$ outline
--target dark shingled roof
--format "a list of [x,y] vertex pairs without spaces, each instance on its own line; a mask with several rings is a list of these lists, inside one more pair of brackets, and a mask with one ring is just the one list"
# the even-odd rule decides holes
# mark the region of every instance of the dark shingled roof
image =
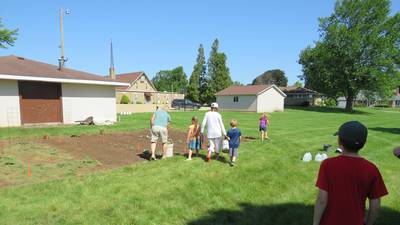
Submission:
[[116,81],[110,78],[84,72],[66,68],[64,68],[60,71],[57,66],[16,56],[12,55],[0,57],[0,74],[7,75],[14,75],[32,77],[55,78],[67,79],[90,80],[97,81],[114,82]]

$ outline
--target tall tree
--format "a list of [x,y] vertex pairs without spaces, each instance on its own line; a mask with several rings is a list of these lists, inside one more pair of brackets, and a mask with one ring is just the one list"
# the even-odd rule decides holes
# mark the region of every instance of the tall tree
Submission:
[[7,45],[12,46],[13,46],[14,42],[16,41],[17,37],[16,37],[18,33],[18,29],[12,30],[6,29],[2,23],[2,19],[0,16],[0,48],[7,48]]
[[294,85],[295,86],[299,88],[302,88],[303,86],[303,85],[299,80],[295,82]]
[[320,19],[320,40],[316,42],[315,47],[308,47],[301,52],[299,62],[303,67],[303,75],[300,76],[305,82],[306,87],[313,89],[331,97],[346,96],[346,110],[353,110],[353,101],[361,89],[383,93],[388,93],[394,89],[396,82],[399,82],[400,58],[400,13],[398,12],[390,16],[390,0],[342,0],[336,2],[335,8],[333,14],[328,17]]
[[200,82],[202,77],[203,80],[206,74],[206,69],[204,49],[202,44],[200,44],[198,51],[198,53],[196,63],[193,69],[193,71],[190,77],[189,82],[187,93],[187,98],[195,102],[200,102],[200,93],[201,87]]
[[273,70],[269,70],[260,75],[256,78],[253,80],[252,85],[257,85],[266,84],[271,85],[269,84],[274,84],[278,86],[281,86],[286,87],[287,85],[288,80],[286,76],[285,75],[284,71],[283,71],[279,69],[275,69]]
[[237,86],[246,86],[244,84],[239,81],[233,81],[232,85]]
[[163,70],[159,71],[156,75],[152,80],[152,81],[154,85],[157,89],[159,91],[171,91],[176,92],[183,93],[187,85],[187,78],[182,66],[180,66],[170,70]]
[[208,62],[208,71],[207,69],[208,78],[212,81],[208,87],[205,94],[206,103],[210,103],[216,100],[215,94],[220,91],[232,85],[232,81],[230,75],[229,69],[226,64],[227,56],[223,53],[218,52],[219,44],[218,39],[215,39],[212,45],[210,56]]

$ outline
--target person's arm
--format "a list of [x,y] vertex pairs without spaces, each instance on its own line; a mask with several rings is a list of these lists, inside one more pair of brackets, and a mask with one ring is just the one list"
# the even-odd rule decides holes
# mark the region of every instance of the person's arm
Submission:
[[190,138],[192,135],[192,129],[189,128],[186,140],[186,143],[189,144]]
[[167,127],[170,127],[171,121],[171,117],[168,113],[168,122]]
[[378,199],[369,199],[369,207],[365,223],[367,225],[373,225],[373,224],[376,219],[377,218],[380,207],[380,198],[376,198]]
[[222,119],[221,115],[219,118],[219,122],[222,130],[222,133],[225,137],[227,133],[226,132]]
[[153,126],[154,124],[155,116],[154,112],[150,120],[150,125]]
[[205,127],[207,120],[207,114],[206,114],[203,119],[201,126],[201,130],[200,133],[203,134],[204,132]]
[[314,209],[313,225],[319,225],[319,224],[328,202],[328,192],[324,191],[326,190],[319,189],[318,195],[317,198]]

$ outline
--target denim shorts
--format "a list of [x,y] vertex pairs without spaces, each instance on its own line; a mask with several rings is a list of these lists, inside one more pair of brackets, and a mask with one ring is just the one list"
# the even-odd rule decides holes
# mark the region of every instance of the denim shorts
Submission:
[[229,148],[229,155],[232,157],[237,157],[238,155],[238,148]]
[[197,140],[191,140],[189,143],[189,149],[194,150],[199,150],[200,148],[201,142],[200,144],[200,139],[195,139]]
[[260,126],[259,129],[259,131],[267,131],[267,127],[266,126],[264,127]]

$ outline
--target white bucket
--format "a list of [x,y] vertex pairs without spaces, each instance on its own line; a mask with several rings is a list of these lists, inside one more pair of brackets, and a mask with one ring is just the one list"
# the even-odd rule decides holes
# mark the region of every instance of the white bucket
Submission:
[[172,157],[173,155],[173,145],[175,144],[171,143],[167,143],[167,148],[165,154],[164,158],[165,157]]

